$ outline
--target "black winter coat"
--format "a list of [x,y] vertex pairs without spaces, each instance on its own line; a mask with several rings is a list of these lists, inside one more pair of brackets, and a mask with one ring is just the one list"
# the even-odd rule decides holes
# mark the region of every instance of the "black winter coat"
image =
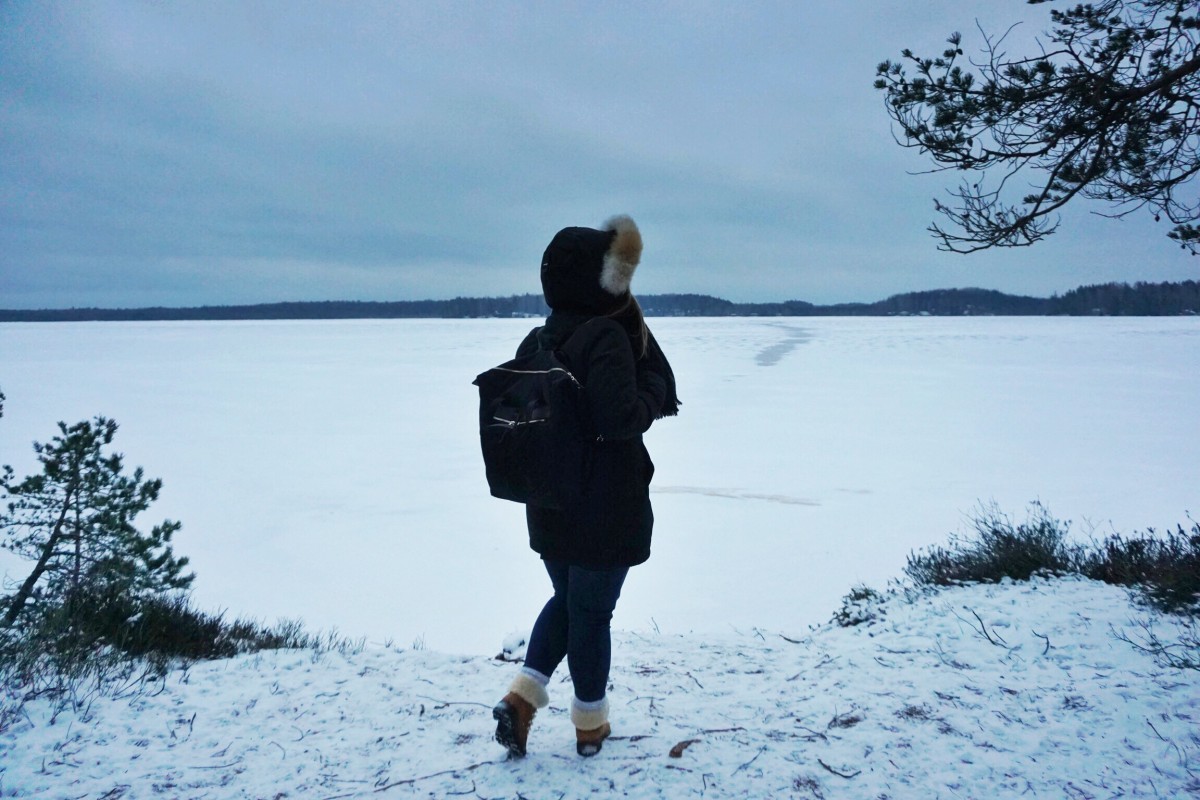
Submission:
[[667,389],[662,377],[637,364],[628,334],[620,323],[606,317],[592,317],[554,312],[544,327],[533,330],[518,347],[518,357],[538,349],[556,349],[584,387],[591,431],[604,439],[589,445],[590,457],[582,499],[573,507],[561,511],[526,505],[530,546],[544,558],[595,569],[635,566],[649,559],[653,517],[648,488],[655,469],[641,438],[661,409]]

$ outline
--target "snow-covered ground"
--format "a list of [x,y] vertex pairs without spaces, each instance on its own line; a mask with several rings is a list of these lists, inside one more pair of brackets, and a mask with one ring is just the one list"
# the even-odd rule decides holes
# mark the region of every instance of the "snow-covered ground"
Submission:
[[[49,439],[56,423],[105,414],[120,421],[119,450],[166,484],[145,525],[167,516],[184,522],[176,547],[193,561],[197,604],[264,619],[291,617],[369,640],[360,654],[275,652],[198,665],[171,675],[157,693],[96,702],[56,718],[47,700],[35,700],[0,738],[0,796],[269,798],[383,796],[568,798],[581,796],[862,798],[1175,797],[1200,794],[1200,693],[1196,673],[1167,669],[1117,636],[1138,637],[1145,617],[1119,589],[1079,580],[955,589],[908,603],[893,597],[874,623],[846,629],[823,625],[856,583],[885,587],[910,550],[943,540],[979,500],[993,500],[1020,517],[1027,502],[1040,498],[1058,515],[1107,530],[1173,525],[1196,509],[1200,319],[652,319],[678,374],[684,412],[650,431],[657,527],[652,561],[632,572],[617,611],[612,696],[616,737],[590,762],[574,756],[565,674],[556,675],[551,707],[535,723],[528,760],[509,763],[492,740],[491,710],[515,668],[492,659],[507,633],[528,629],[549,585],[524,540],[521,508],[487,496],[475,439],[473,375],[508,356],[530,320],[0,325],[0,388],[9,396],[0,428],[0,460],[24,474],[36,468],[29,441]],[[22,578],[28,567],[0,553],[0,573]]]
[[614,737],[593,760],[576,757],[568,707],[571,686],[557,679],[551,686],[552,705],[535,719],[528,758],[510,762],[494,740],[490,710],[516,667],[485,658],[376,647],[351,655],[277,652],[203,664],[170,676],[159,691],[129,699],[98,699],[85,712],[54,716],[47,700],[28,703],[26,716],[0,738],[0,796],[123,798],[197,797],[222,798],[470,797],[543,799],[595,797],[668,798],[1177,798],[1200,795],[1200,700],[1196,673],[1165,669],[1117,636],[1142,636],[1138,613],[1120,589],[1078,578],[959,588],[908,603],[894,597],[874,622],[851,628],[823,626],[810,632],[754,630],[712,636],[621,633],[615,643],[611,698]]
[[[994,499],[1017,517],[1036,498],[1061,517],[1123,531],[1184,522],[1200,487],[1200,319],[959,318],[771,319],[651,319],[678,374],[682,415],[656,424],[646,438],[658,469],[653,488],[657,521],[653,556],[628,579],[614,624],[625,631],[710,634],[759,626],[783,631],[826,620],[852,584],[883,585],[901,572],[908,551],[943,540],[978,502]],[[9,397],[0,427],[0,459],[24,475],[37,469],[29,442],[51,438],[55,423],[105,414],[121,423],[116,446],[165,486],[145,525],[170,517],[183,522],[177,549],[192,559],[198,605],[259,618],[302,617],[309,627],[448,652],[493,656],[504,633],[528,628],[548,591],[548,580],[526,546],[522,507],[488,496],[475,431],[475,374],[507,357],[535,320],[401,320],[307,322],[0,324],[0,388]],[[0,575],[23,579],[28,568],[0,550]]]

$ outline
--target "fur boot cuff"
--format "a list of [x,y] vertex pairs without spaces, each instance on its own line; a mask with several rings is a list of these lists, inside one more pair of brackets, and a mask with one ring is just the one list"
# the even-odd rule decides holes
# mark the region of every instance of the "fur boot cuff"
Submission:
[[545,708],[550,703],[546,688],[540,683],[531,677],[519,672],[509,687],[509,691],[516,694],[537,709]]
[[576,729],[588,731],[599,728],[608,721],[609,705],[606,697],[596,702],[585,703],[574,697],[571,709],[571,719]]

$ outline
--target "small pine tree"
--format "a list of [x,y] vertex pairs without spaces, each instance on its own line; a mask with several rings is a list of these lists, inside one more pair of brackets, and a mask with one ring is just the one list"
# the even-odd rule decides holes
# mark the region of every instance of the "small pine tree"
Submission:
[[59,434],[48,443],[33,443],[43,472],[14,483],[12,467],[4,466],[0,486],[10,498],[0,516],[0,546],[35,562],[33,569],[14,594],[4,599],[4,627],[11,627],[34,609],[62,611],[69,620],[78,612],[94,613],[114,605],[132,609],[138,600],[174,590],[186,590],[195,576],[183,573],[188,559],[175,557],[169,543],[181,524],[167,520],[144,534],[134,526],[134,518],[158,498],[162,480],[144,480],[140,466],[130,475],[123,474],[122,455],[104,452],[116,434],[117,422],[101,417],[69,426],[58,422]]

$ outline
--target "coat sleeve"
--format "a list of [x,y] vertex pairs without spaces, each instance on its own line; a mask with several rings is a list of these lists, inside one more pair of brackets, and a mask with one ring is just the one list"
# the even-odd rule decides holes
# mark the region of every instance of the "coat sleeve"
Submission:
[[655,419],[664,402],[666,387],[662,377],[648,370],[638,370],[628,337],[618,323],[602,324],[588,353],[587,394],[589,411],[595,433],[607,439],[625,439],[644,433]]

